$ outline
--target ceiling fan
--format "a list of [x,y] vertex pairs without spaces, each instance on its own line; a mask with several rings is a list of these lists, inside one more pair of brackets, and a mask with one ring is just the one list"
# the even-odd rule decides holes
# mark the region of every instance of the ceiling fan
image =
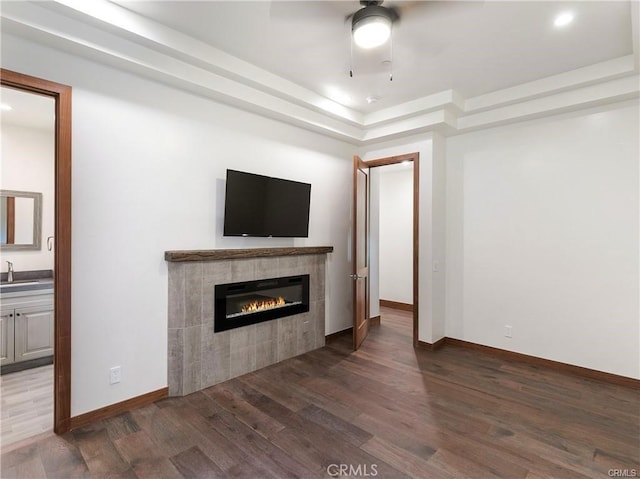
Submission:
[[[352,47],[351,48],[351,62],[353,65],[353,43],[363,49],[372,49],[380,46],[386,43],[391,36],[392,25],[400,19],[399,9],[393,6],[389,7],[382,6],[383,0],[360,0],[360,5],[364,7],[346,17],[345,21],[351,20]],[[353,78],[353,66],[350,66],[349,75]],[[389,81],[393,80],[392,70],[389,75]],[[392,64],[392,58],[383,63]]]
[[[385,71],[392,80],[393,57],[395,49],[399,52],[406,50],[407,45],[415,45],[416,40],[422,41],[418,48],[422,57],[434,56],[448,47],[447,40],[436,37],[425,26],[441,23],[446,23],[452,18],[464,18],[477,9],[482,8],[484,1],[480,0],[378,0],[340,1],[310,0],[300,1],[272,0],[269,8],[271,21],[280,29],[292,29],[301,39],[297,44],[304,44],[312,51],[332,51],[335,57],[339,48],[348,48],[348,75],[354,77],[354,59],[358,63],[357,68],[370,74],[376,71]],[[362,48],[356,42],[354,36],[355,31],[365,27],[372,24],[369,28],[381,30],[382,34],[377,47]],[[397,41],[402,41],[397,50],[393,44]],[[349,40],[349,46],[341,41]],[[425,27],[419,24],[424,21]]]

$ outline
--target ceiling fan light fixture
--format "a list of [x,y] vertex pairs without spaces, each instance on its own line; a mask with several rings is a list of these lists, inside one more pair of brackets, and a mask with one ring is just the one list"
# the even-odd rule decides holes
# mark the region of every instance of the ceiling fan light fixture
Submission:
[[386,8],[377,6],[368,6],[356,12],[353,17],[352,22],[352,33],[355,43],[360,47],[366,49],[374,48],[383,44],[389,39],[391,32],[392,20],[391,15]]

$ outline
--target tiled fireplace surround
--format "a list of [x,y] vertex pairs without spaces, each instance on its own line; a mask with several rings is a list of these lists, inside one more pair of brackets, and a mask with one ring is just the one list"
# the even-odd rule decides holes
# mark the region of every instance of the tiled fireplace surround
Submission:
[[[168,266],[168,382],[170,396],[182,396],[323,346],[325,342],[325,269],[326,253],[332,251],[331,247],[313,248],[277,248],[245,250],[171,251],[165,253]],[[310,274],[310,311],[308,312],[217,333],[214,332],[214,286],[220,284],[297,275]]]

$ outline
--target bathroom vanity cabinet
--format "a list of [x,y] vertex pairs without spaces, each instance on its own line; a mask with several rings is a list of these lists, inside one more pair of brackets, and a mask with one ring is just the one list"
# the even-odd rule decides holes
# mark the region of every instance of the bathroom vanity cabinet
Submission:
[[53,295],[50,291],[41,293],[32,291],[25,295],[13,294],[8,298],[3,297],[0,312],[0,365],[4,366],[9,364],[23,362],[45,357],[53,356],[54,350],[54,308]]

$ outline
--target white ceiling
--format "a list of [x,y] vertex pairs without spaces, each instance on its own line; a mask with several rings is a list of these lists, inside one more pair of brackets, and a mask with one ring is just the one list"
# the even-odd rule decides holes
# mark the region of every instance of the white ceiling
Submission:
[[[358,1],[140,1],[112,0],[117,4],[188,35],[355,110],[368,113],[453,88],[467,98],[510,87],[633,53],[630,2],[483,1],[386,1],[384,6],[397,6],[402,13],[401,20],[393,26],[393,82],[389,81],[390,67],[382,62],[391,58],[388,45],[369,52],[354,47],[353,64],[354,78],[349,78],[350,56],[350,25],[344,17],[360,8]],[[556,28],[552,22],[558,14],[567,11],[574,12],[575,21],[565,28]],[[366,97],[379,98],[375,103],[367,104]]]
[[[389,81],[388,46],[368,53],[354,48],[353,61],[354,78],[350,78],[350,25],[346,17],[360,8],[357,0],[327,1],[308,0],[270,1],[44,0],[0,3],[0,32],[4,43],[16,36],[125,70],[211,99],[360,146],[429,133],[451,135],[640,97],[640,2],[634,1],[391,1],[384,4],[401,10],[401,20],[393,27],[393,81]],[[553,23],[557,14],[570,10],[576,17],[566,28],[556,28]],[[372,95],[378,99],[372,104],[365,100]]]

